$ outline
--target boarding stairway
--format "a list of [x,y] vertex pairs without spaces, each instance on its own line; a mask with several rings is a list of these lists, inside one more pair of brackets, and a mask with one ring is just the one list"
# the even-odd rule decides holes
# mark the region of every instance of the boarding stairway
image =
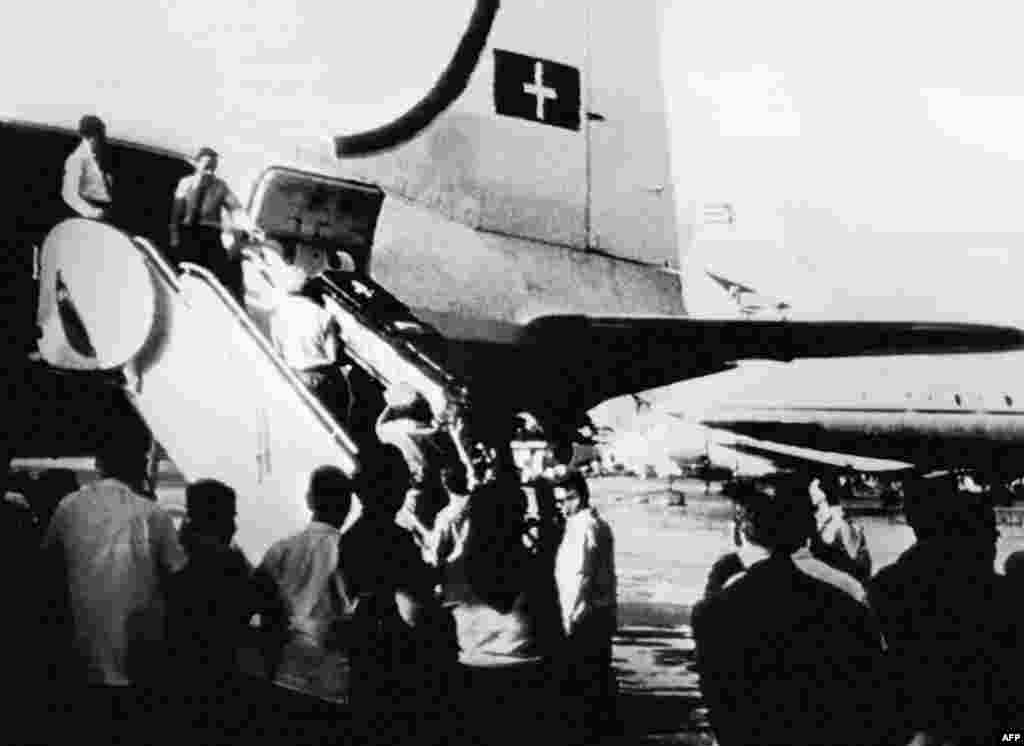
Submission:
[[[143,255],[166,306],[158,309],[163,336],[125,368],[133,402],[167,453],[188,480],[214,477],[234,487],[239,495],[237,540],[252,560],[258,560],[271,543],[308,522],[303,485],[313,468],[332,463],[351,473],[357,468],[357,447],[345,429],[292,371],[237,301],[206,268],[184,263],[179,277],[152,244],[138,237],[132,241]],[[451,425],[467,404],[467,388],[415,340],[440,338],[438,332],[418,321],[405,307],[368,278],[319,279],[324,305],[339,324],[345,355],[385,388],[401,384],[421,394],[430,403],[437,425]]]

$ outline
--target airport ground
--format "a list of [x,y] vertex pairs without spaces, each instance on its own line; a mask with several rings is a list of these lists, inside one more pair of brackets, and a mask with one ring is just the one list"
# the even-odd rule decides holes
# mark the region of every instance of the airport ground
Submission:
[[[714,489],[706,496],[703,482],[652,480],[624,477],[606,477],[591,480],[594,503],[609,522],[615,534],[620,606],[620,627],[614,642],[614,661],[620,684],[620,710],[625,732],[615,743],[708,745],[714,744],[701,703],[697,674],[693,671],[694,645],[689,626],[690,609],[701,593],[711,563],[730,548],[731,504]],[[318,733],[333,729],[339,716],[336,708],[282,695],[254,706],[250,733],[238,743],[250,743],[255,732],[279,743],[319,743]],[[864,515],[856,518],[865,529],[876,571],[892,562],[913,542],[913,534],[900,515]],[[1011,552],[1024,548],[1024,527],[1003,525],[998,546],[997,567]],[[161,501],[173,507],[184,501],[181,481],[173,472],[167,472],[160,488]]]

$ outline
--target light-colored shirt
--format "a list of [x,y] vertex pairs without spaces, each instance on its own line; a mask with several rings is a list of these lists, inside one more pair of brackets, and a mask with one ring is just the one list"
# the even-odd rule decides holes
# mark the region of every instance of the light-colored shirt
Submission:
[[43,542],[44,550],[59,549],[65,563],[76,650],[84,663],[89,682],[126,687],[143,675],[151,675],[164,652],[166,602],[161,578],[183,569],[187,561],[170,516],[151,500],[141,496],[116,479],[104,479],[86,486],[63,499],[55,512]]
[[[173,226],[184,225],[197,225],[220,229],[224,226],[222,212],[238,213],[242,211],[241,203],[223,180],[211,173],[203,174],[198,172],[180,179],[175,192],[172,222]],[[201,205],[196,203],[202,197]]]
[[592,506],[579,511],[567,519],[563,538],[556,555],[555,574],[564,628],[567,633],[571,633],[575,623],[596,609],[615,609],[617,604],[617,584],[615,568],[613,535],[610,528]]
[[275,310],[269,315],[270,341],[293,370],[309,370],[319,367],[334,364],[337,360],[337,351],[334,319],[329,312],[308,298],[298,295],[287,295],[281,299]]
[[276,543],[268,550],[259,568],[275,581],[285,609],[290,634],[321,647],[333,645],[332,634],[338,623],[351,614],[354,609],[354,600],[349,594],[339,570],[340,530],[325,523],[314,521],[301,532]]
[[470,496],[452,494],[449,503],[436,515],[434,528],[428,539],[426,553],[427,561],[434,566],[442,569],[442,589],[445,602],[460,603],[472,598],[472,593],[465,563],[465,552],[470,530],[469,510],[470,506]]
[[271,316],[290,294],[299,290],[305,279],[305,275],[298,269],[286,263],[279,253],[271,249],[262,247],[244,248],[242,254],[243,259],[242,266],[246,309],[255,324],[264,334],[267,339],[271,338]]
[[91,204],[87,200],[106,203],[111,202],[110,186],[111,182],[111,175],[102,171],[90,145],[84,139],[66,160],[61,193],[64,201],[78,214],[87,218],[99,218],[102,214],[102,209]]

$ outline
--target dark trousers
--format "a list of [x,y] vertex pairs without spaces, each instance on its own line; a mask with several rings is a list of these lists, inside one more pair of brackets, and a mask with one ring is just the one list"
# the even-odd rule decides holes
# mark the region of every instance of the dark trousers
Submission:
[[562,716],[562,705],[549,662],[525,662],[521,665],[496,667],[458,666],[452,691],[452,700],[455,705],[448,726],[450,743],[460,746],[494,746],[553,743],[566,744],[565,727]]
[[179,230],[179,247],[175,259],[178,263],[189,262],[209,269],[236,300],[241,304],[244,298],[241,256],[229,256],[221,241],[221,229],[205,226],[182,226]]
[[351,393],[349,389],[347,380],[338,365],[334,365],[310,370],[296,371],[299,377],[319,400],[338,423],[344,426],[348,425],[348,414],[351,401]]
[[617,729],[617,680],[612,664],[612,639],[616,624],[614,611],[601,609],[580,621],[566,640],[563,650],[561,683],[568,724],[580,743],[590,742]]

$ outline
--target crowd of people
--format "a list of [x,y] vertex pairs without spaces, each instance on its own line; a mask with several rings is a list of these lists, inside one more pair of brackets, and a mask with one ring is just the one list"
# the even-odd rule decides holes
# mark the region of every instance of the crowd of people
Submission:
[[1018,732],[1024,710],[1023,620],[1014,602],[1018,591],[1011,579],[994,571],[997,533],[994,510],[987,495],[958,491],[951,480],[925,480],[905,485],[905,513],[917,541],[894,562],[873,575],[863,533],[843,516],[820,482],[791,480],[771,487],[750,485],[736,496],[735,538],[737,550],[715,562],[702,600],[694,608],[692,618],[702,693],[720,746],[744,744],[833,745],[899,744],[956,746],[991,743],[1002,734]]
[[[106,741],[150,739],[156,728],[227,742],[242,739],[251,719],[253,677],[239,665],[240,648],[256,646],[267,680],[286,686],[302,678],[304,667],[332,659],[346,691],[355,742],[389,743],[415,737],[418,742],[483,744],[557,735],[562,742],[587,742],[615,725],[615,689],[610,656],[616,609],[614,554],[610,529],[590,504],[586,481],[572,472],[560,476],[536,494],[544,509],[527,516],[527,499],[516,474],[447,462],[440,478],[449,502],[419,516],[416,531],[399,519],[417,485],[405,454],[394,444],[380,442],[361,457],[361,469],[354,477],[326,464],[308,478],[309,525],[297,534],[282,537],[254,564],[234,544],[237,499],[231,487],[207,478],[186,485],[186,517],[179,528],[156,502],[146,469],[150,433],[128,404],[102,425],[109,432],[96,458],[98,480],[79,486],[72,471],[57,470],[7,485],[4,526],[9,570],[15,561],[41,570],[10,576],[20,604],[6,618],[12,650],[19,648],[17,678],[23,682],[26,708],[48,707],[48,718],[33,718],[33,726],[90,733]],[[349,520],[356,502],[361,506],[356,521]]]

